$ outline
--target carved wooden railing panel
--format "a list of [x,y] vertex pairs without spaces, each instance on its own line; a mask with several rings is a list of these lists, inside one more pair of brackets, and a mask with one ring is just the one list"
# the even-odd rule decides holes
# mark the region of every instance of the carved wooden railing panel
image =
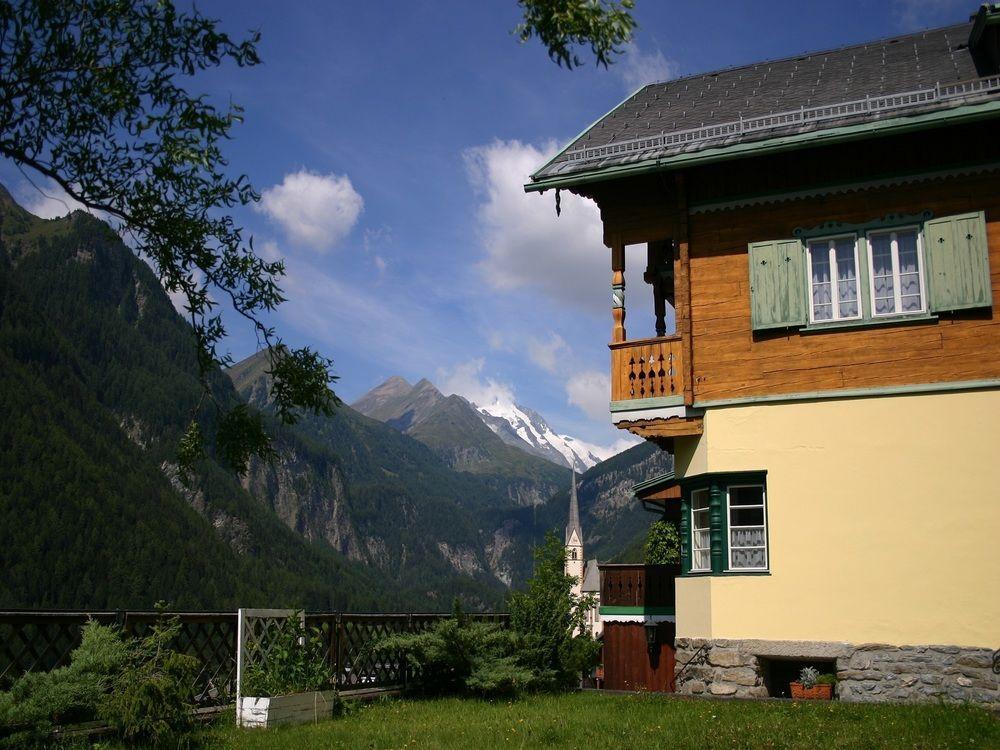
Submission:
[[684,395],[684,375],[682,338],[677,336],[611,343],[611,400],[615,401],[680,396]]
[[675,577],[680,574],[680,565],[636,565],[608,564],[599,566],[601,581],[601,606],[624,606],[673,607],[675,600]]

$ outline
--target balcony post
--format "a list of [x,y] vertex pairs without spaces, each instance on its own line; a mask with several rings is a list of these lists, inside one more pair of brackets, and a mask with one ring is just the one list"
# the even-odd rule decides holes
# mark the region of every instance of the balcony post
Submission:
[[612,265],[612,315],[613,319],[612,342],[617,343],[626,341],[625,316],[625,277],[624,244],[621,240],[615,239],[611,247]]

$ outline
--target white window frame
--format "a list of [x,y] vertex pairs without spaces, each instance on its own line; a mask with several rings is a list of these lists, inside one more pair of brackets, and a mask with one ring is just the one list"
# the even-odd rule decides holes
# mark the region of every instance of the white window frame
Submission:
[[[923,227],[918,225],[906,225],[897,227],[883,228],[866,232],[866,236],[871,317],[882,319],[892,317],[926,314],[928,307],[925,279],[925,265]],[[902,306],[898,246],[895,236],[897,232],[912,230],[916,233],[917,247],[918,275],[921,300],[920,310],[903,311]],[[871,236],[890,234],[890,249],[892,270],[894,305],[896,309],[892,312],[877,314],[874,284],[874,263]]]
[[[859,240],[857,233],[850,233],[809,238],[805,240],[808,269],[807,288],[807,297],[810,323],[820,324],[863,319],[863,313],[862,286],[860,277]],[[835,240],[848,238],[853,239],[857,304],[857,314],[849,317],[840,317],[840,306],[837,286],[839,282],[837,271]],[[814,318],[815,308],[813,300],[813,258],[811,246],[815,243],[827,242],[831,284],[831,307],[833,314],[831,318],[818,320]]]
[[[744,483],[728,485],[726,489],[726,523],[728,559],[728,570],[734,572],[756,572],[769,570],[769,543],[768,524],[767,491],[764,483]],[[759,488],[761,492],[763,513],[764,549],[764,567],[733,567],[733,557],[732,532],[735,529],[755,529],[759,526],[731,526],[731,490],[740,488]],[[754,508],[759,506],[750,506],[742,505],[737,508]],[[741,547],[738,549],[758,549],[754,547]]]
[[[711,572],[711,493],[710,488],[701,488],[691,491],[690,513],[691,541],[691,572]],[[696,531],[700,529],[695,526],[695,515],[696,511],[695,502],[695,496],[699,493],[704,493],[708,499],[708,505],[702,510],[705,510],[709,519],[707,526],[703,527],[703,530],[707,531],[709,541],[707,547],[695,547],[695,540],[697,537]],[[697,559],[697,553],[702,551],[707,552],[707,567],[695,567],[695,562]]]

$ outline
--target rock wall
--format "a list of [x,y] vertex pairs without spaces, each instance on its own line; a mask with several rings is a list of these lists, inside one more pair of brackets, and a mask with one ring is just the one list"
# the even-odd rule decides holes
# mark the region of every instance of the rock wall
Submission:
[[1000,674],[994,673],[994,663],[1000,664],[1000,660],[991,649],[938,645],[895,646],[884,644],[854,644],[830,642],[690,639],[676,639],[677,692],[692,695],[704,694],[737,697],[766,697],[765,668],[768,659],[833,660],[838,680],[836,695],[841,700],[863,702],[908,702],[934,700],[975,703],[995,710],[1000,708]]

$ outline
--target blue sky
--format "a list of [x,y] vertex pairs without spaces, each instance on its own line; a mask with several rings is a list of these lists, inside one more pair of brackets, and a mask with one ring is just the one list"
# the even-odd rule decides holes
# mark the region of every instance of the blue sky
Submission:
[[[432,2],[236,2],[203,0],[197,6],[235,35],[259,28],[263,66],[242,70],[227,68],[194,78],[190,88],[245,107],[245,118],[228,150],[234,172],[246,172],[265,196],[261,206],[238,214],[262,251],[288,259],[287,302],[273,320],[291,345],[310,344],[334,359],[340,395],[349,402],[389,376],[427,377],[444,389],[482,401],[500,395],[541,411],[556,430],[605,446],[623,438],[608,419],[609,264],[594,206],[564,195],[562,217],[556,219],[552,195],[524,195],[519,186],[547,156],[645,82],[847,44],[962,20],[975,10],[976,3],[941,0],[866,2],[677,2],[638,0],[636,42],[612,69],[560,70],[537,43],[522,45],[509,33],[519,20],[515,0]],[[652,335],[651,303],[641,283],[641,250],[637,247],[629,269],[628,329],[631,336]],[[27,206],[50,216],[65,212],[63,206],[38,195],[11,164],[0,164],[0,177]],[[237,360],[255,351],[255,338],[231,316],[230,349]]]

